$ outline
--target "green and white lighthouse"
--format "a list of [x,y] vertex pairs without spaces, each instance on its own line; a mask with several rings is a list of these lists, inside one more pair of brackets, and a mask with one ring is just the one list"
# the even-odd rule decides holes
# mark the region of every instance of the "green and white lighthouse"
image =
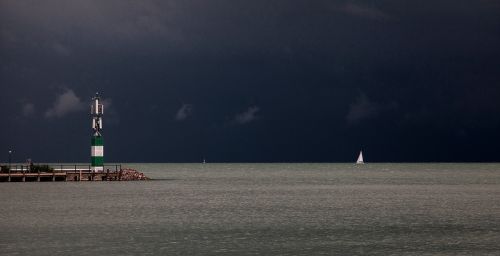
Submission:
[[91,141],[91,167],[92,171],[97,172],[102,172],[104,169],[104,151],[102,133],[101,135],[102,125],[103,105],[100,100],[99,94],[97,92],[94,98],[93,96],[91,107],[92,123],[93,135]]

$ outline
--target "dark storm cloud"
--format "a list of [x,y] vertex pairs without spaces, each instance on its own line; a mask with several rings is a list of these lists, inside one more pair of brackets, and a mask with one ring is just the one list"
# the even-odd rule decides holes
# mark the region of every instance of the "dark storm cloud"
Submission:
[[79,97],[77,97],[73,91],[69,89],[65,89],[65,90],[62,94],[58,95],[55,101],[51,107],[45,112],[45,118],[52,118],[56,117],[59,118],[71,113],[80,111],[84,109],[84,104]]
[[350,105],[346,117],[346,119],[349,125],[357,124],[372,119],[376,119],[379,115],[386,114],[395,110],[397,111],[398,103],[394,101],[386,102],[388,103],[376,102],[372,101],[366,94],[361,92],[358,95]]
[[[118,126],[120,123],[120,116],[118,112],[114,106],[113,105],[113,99],[108,97],[101,97],[101,101],[103,105],[105,114],[106,114],[106,125],[109,126],[113,127],[114,126]],[[89,101],[88,105],[92,104]]]
[[193,105],[191,104],[183,104],[179,110],[177,112],[175,116],[175,120],[180,121],[182,121],[189,117],[192,114],[193,110]]
[[66,57],[71,55],[72,53],[70,49],[68,47],[56,42],[52,46],[53,49],[58,55]]
[[[260,2],[236,1],[113,1],[63,1],[59,0],[37,1],[4,1],[2,3],[2,13],[5,21],[0,30],[6,46],[14,48],[25,47],[34,48],[40,51],[52,51],[57,55],[68,56],[75,50],[81,50],[81,44],[85,44],[89,47],[97,47],[108,50],[131,49],[143,51],[190,51],[207,50],[206,55],[223,47],[230,51],[243,48],[261,51],[281,51],[285,49],[291,50],[294,44],[292,40],[302,41],[306,43],[317,43],[317,34],[304,31],[310,26],[308,19],[314,19],[312,13],[317,12],[335,17],[341,12],[358,17],[373,19],[385,18],[386,14],[373,5],[349,1],[318,1],[313,4],[303,1],[264,1]],[[290,25],[300,25],[296,29],[285,26],[283,22],[291,22]],[[289,19],[297,14],[297,19],[306,19],[302,22]],[[304,33],[304,37],[298,38],[296,32]],[[304,13],[296,13],[302,8]],[[280,30],[278,34],[274,32]]]
[[34,115],[35,113],[35,108],[34,104],[30,103],[24,103],[22,107],[22,111],[23,115],[28,117]]
[[244,124],[249,123],[258,119],[258,116],[257,115],[260,110],[260,108],[256,106],[251,106],[245,111],[236,115],[234,119],[238,124]]
[[352,15],[370,19],[378,20],[385,19],[389,18],[389,15],[385,13],[376,7],[372,6],[369,6],[365,4],[356,4],[352,2],[348,2],[340,6],[339,10],[341,10],[347,13]]
[[374,118],[379,114],[380,108],[379,104],[370,101],[365,94],[360,94],[353,103],[350,104],[349,111],[346,117],[347,121],[351,124],[357,123],[363,120]]
[[[0,153],[8,147],[20,147],[34,141],[51,146],[51,150],[24,148],[16,153],[50,161],[60,161],[54,155],[73,161],[88,160],[89,115],[87,105],[96,91],[101,92],[107,105],[104,120],[108,159],[119,161],[197,161],[204,155],[213,161],[347,161],[361,148],[375,161],[498,160],[492,153],[499,142],[500,114],[500,35],[500,3],[496,1],[439,0],[435,1],[274,0],[268,1],[221,0],[71,1],[54,0],[40,1],[0,0],[0,84],[2,95],[0,112],[8,126],[2,126],[0,136]],[[60,141],[49,141],[47,134],[57,133]],[[181,99],[190,102],[180,106]]]
[[66,33],[87,33],[94,36],[109,34],[112,36],[118,35],[126,38],[138,40],[138,36],[147,33],[157,33],[164,34],[168,33],[166,21],[173,14],[174,8],[171,1],[97,1],[93,0],[87,1],[70,1],[48,0],[43,2],[37,1],[2,1],[3,13],[12,22],[4,25],[4,31],[8,31],[12,35],[16,35],[20,27],[25,28],[31,27],[45,30],[44,32],[65,34]]

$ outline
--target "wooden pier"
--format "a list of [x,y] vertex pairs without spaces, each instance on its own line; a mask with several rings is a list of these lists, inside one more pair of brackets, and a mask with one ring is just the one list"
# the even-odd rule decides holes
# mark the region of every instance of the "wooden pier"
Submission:
[[104,171],[97,172],[92,170],[90,166],[72,165],[64,165],[50,166],[50,171],[44,172],[36,171],[38,172],[33,172],[28,165],[14,165],[7,171],[0,172],[0,182],[38,182],[49,181],[53,182],[60,181],[117,181],[121,180],[122,170],[122,165],[104,165]]

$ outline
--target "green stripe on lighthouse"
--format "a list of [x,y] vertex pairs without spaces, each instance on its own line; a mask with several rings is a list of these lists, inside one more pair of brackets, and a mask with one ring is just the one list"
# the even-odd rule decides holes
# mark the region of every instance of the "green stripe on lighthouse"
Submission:
[[91,140],[91,146],[92,144],[91,151],[91,166],[94,167],[102,167],[104,163],[103,150],[103,140],[102,136],[93,136]]
[[93,136],[91,141],[91,145],[94,146],[103,146],[103,140],[102,136]]
[[94,167],[98,167],[103,166],[104,162],[104,161],[103,157],[92,157],[91,160],[91,166]]

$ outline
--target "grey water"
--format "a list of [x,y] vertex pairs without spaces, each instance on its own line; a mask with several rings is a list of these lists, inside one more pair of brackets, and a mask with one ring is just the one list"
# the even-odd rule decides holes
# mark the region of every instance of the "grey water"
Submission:
[[139,170],[155,180],[131,182],[59,182],[0,183],[0,255],[365,255],[500,255],[500,164],[368,164],[360,166],[348,164],[125,164]]

